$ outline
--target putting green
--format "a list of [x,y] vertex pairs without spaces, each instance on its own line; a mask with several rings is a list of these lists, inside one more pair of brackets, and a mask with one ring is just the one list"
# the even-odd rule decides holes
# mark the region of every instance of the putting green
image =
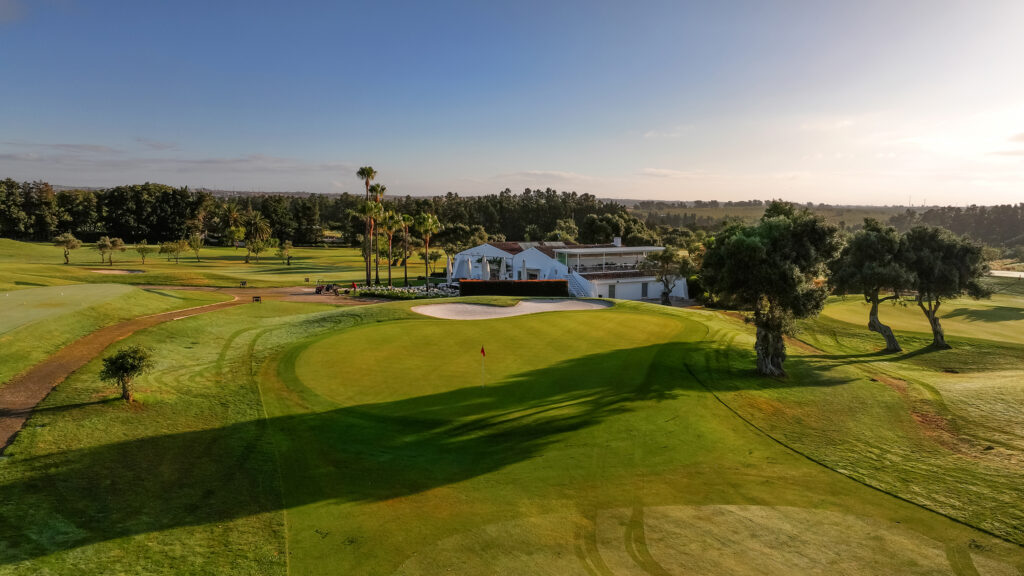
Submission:
[[[738,418],[699,382],[727,378],[737,389],[759,389],[761,380],[733,365],[750,362],[749,336],[714,314],[686,312],[622,302],[610,310],[554,313],[470,322],[417,319],[363,325],[300,342],[281,355],[275,369],[263,370],[263,392],[270,416],[314,412],[318,421],[278,428],[293,573],[313,573],[320,567],[374,574],[491,573],[570,574],[649,574],[758,572],[787,575],[796,566],[807,573],[999,573],[1022,561],[1013,547],[857,483],[779,445]],[[628,527],[637,509],[646,515],[646,538]],[[484,385],[480,385],[480,345],[487,350]],[[971,552],[971,539],[985,544]]]

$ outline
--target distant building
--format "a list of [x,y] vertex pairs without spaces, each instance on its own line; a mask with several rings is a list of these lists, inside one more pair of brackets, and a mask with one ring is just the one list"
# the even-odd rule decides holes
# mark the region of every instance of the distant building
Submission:
[[[627,247],[621,245],[621,239],[617,238],[612,244],[583,245],[560,242],[490,242],[459,252],[453,259],[452,279],[530,280],[535,279],[568,279],[570,291],[575,297],[605,297],[631,300],[660,299],[662,285],[651,274],[642,270],[642,265],[648,254],[663,251],[665,247],[651,246]],[[669,296],[676,298],[689,298],[685,277],[681,278]]]

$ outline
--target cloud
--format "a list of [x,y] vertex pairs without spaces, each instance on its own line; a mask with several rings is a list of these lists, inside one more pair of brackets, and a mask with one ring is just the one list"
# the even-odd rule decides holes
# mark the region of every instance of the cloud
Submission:
[[695,171],[683,171],[671,169],[655,168],[646,168],[638,172],[639,175],[658,178],[670,178],[674,179],[698,177],[704,175],[703,173]]
[[18,0],[0,0],[0,24],[3,24],[17,21],[21,19],[25,16],[25,11],[20,1]]
[[1006,151],[993,152],[992,155],[1001,156],[1024,156],[1024,150],[1010,150]]
[[643,134],[643,138],[648,140],[655,139],[675,139],[681,137],[683,133],[689,130],[691,126],[683,125],[679,125],[667,130],[649,130]]
[[48,144],[43,146],[51,149],[68,152],[77,153],[106,154],[119,153],[119,150],[104,145],[92,144],[72,144],[59,143],[55,144]]
[[120,151],[111,147],[100,144],[68,143],[42,143],[16,140],[18,141],[8,141],[4,143],[9,146],[22,149],[27,148],[43,149],[61,152],[72,153],[107,154],[113,154],[120,153]]
[[591,177],[581,174],[567,171],[545,170],[528,170],[496,175],[495,178],[501,180],[511,179],[530,180],[536,180],[540,179],[561,181],[580,180],[590,180]]
[[831,132],[844,130],[854,126],[858,123],[854,118],[844,117],[827,117],[823,118],[818,118],[803,122],[799,127],[800,131],[815,132]]
[[[44,145],[46,149],[53,150],[57,153],[0,153],[0,161],[28,162],[41,164],[80,167],[92,170],[117,171],[142,170],[155,172],[166,171],[177,173],[204,172],[229,173],[244,173],[306,174],[313,172],[354,172],[354,165],[341,162],[308,162],[292,158],[255,154],[232,157],[191,158],[187,157],[133,157],[107,147],[92,145]],[[82,155],[82,151],[93,153],[106,152],[108,155]]]
[[135,138],[135,142],[142,145],[146,149],[157,151],[175,150],[178,148],[178,144],[173,142],[166,142],[140,137]]
[[1023,132],[1011,137],[1010,140],[1012,142],[1024,142],[1024,132]]

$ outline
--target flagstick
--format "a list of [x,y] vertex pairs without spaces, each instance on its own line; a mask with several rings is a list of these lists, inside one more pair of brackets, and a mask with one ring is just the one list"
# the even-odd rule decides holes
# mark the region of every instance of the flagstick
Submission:
[[481,360],[481,387],[485,386],[485,355],[482,355]]

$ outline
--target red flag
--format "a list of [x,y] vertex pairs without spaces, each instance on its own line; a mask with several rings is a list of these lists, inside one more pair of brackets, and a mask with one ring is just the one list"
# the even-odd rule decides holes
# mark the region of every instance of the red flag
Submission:
[[484,347],[482,346],[480,351],[481,355],[485,357],[486,355]]

